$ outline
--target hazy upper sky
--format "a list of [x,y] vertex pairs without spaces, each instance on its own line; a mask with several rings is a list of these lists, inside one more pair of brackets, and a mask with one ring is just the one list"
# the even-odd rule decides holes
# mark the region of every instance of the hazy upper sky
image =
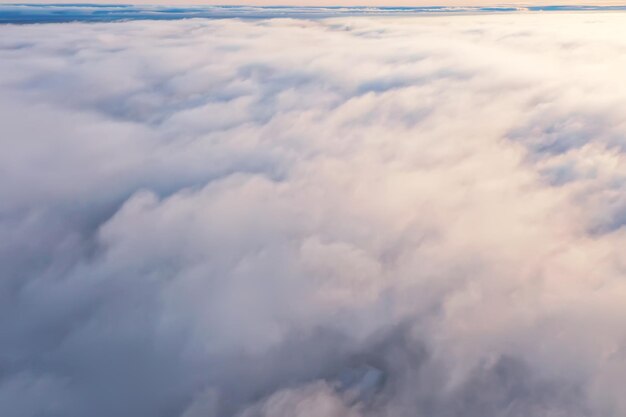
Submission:
[[[328,0],[186,0],[182,2],[171,0],[92,0],[85,3],[102,4],[168,4],[185,5],[189,4],[226,5],[238,5],[242,4],[259,5],[287,5],[326,6],[330,5],[345,6],[371,5],[384,6],[430,6],[435,5],[468,6],[515,4],[524,5],[611,5],[625,4],[623,0],[610,0],[598,1],[588,0],[584,1],[578,0],[540,0],[529,2],[505,2],[494,0],[482,0],[478,1],[464,0],[452,0],[448,1],[434,0],[350,0],[346,1]],[[77,3],[77,0],[56,0],[52,1],[38,0],[30,0],[23,3],[43,4],[52,3]],[[0,0],[0,3],[19,3],[19,1],[11,0]]]

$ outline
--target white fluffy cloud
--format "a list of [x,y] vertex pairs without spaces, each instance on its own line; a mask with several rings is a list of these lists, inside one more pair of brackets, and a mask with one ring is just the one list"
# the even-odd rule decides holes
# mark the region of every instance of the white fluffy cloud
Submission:
[[626,176],[626,94],[619,84],[626,67],[625,13],[374,18],[225,20],[0,26],[0,234],[0,414],[9,416],[180,417],[351,417],[622,416],[626,411],[621,387],[626,380],[625,316]]

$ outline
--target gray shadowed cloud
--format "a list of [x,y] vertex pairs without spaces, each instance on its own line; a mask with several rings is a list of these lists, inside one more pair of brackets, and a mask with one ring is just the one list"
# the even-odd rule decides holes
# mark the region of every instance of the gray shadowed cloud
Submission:
[[621,385],[626,379],[623,316],[626,199],[624,153],[626,94],[615,86],[626,68],[623,13],[607,14],[491,15],[426,17],[245,20],[199,20],[18,26],[0,26],[0,234],[0,415],[23,417],[309,417],[411,417],[519,417],[526,416],[611,417],[626,414]]

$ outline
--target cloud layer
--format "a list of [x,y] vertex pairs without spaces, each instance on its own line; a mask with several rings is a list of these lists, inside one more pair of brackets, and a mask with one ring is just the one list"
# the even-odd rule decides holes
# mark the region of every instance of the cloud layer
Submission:
[[257,20],[197,20],[0,27],[0,196],[0,415],[23,417],[315,417],[435,417],[620,416],[626,414],[621,385],[626,381],[625,326],[626,267],[625,94],[619,84],[626,67],[625,14],[580,14]]
[[327,18],[365,16],[375,17],[386,16],[402,17],[440,14],[514,13],[541,12],[626,11],[626,4],[597,3],[592,5],[551,3],[515,4],[468,4],[449,2],[443,5],[420,4],[374,6],[361,4],[336,6],[332,1],[324,6],[318,3],[306,6],[295,1],[296,7],[283,5],[269,7],[260,5],[210,5],[205,1],[198,5],[173,6],[169,4],[158,6],[151,0],[148,5],[136,4],[113,4],[109,3],[69,4],[58,3],[52,4],[4,4],[0,1],[0,24],[60,23],[65,22],[106,22],[140,20],[174,20],[196,18],[220,19],[229,18],[251,19],[288,18],[318,19]]

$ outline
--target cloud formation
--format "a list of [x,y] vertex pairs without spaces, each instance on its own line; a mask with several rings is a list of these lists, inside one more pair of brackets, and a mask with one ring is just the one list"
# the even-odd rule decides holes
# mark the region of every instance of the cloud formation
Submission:
[[525,4],[468,4],[449,2],[444,5],[395,5],[375,6],[362,4],[337,6],[331,2],[325,6],[319,3],[306,6],[295,1],[296,5],[286,6],[285,4],[269,7],[261,5],[210,5],[204,1],[198,5],[172,6],[171,4],[157,5],[151,0],[148,5],[136,4],[113,4],[109,3],[69,4],[58,3],[52,4],[4,4],[0,1],[0,24],[60,23],[65,22],[106,22],[140,20],[174,20],[196,18],[220,19],[231,18],[250,19],[291,18],[314,19],[363,16],[375,17],[386,16],[402,17],[440,14],[555,12],[581,12],[586,11],[605,12],[626,11],[626,4],[596,3],[592,5],[576,4],[541,3]]
[[0,196],[0,415],[23,417],[310,417],[430,417],[623,416],[626,412],[621,386],[626,379],[624,310],[626,202],[624,152],[626,96],[618,84],[626,67],[623,14],[579,14],[255,20],[196,20],[0,27]]

